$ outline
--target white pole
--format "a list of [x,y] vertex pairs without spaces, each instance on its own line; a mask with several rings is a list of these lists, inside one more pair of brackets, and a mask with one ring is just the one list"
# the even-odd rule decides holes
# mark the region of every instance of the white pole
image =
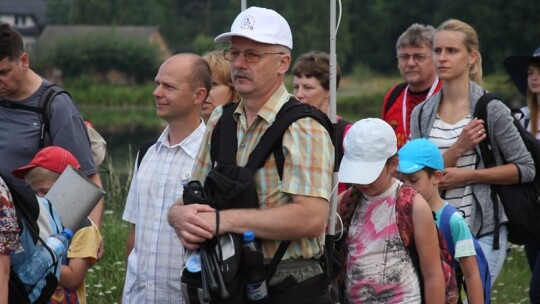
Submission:
[[[337,121],[336,109],[337,107],[336,98],[336,63],[337,65],[336,55],[336,0],[330,0],[330,106],[329,117],[335,125]],[[328,225],[328,234],[332,237],[335,233],[337,203],[337,191],[338,173],[333,171],[332,180],[332,190],[333,190],[330,202],[330,211]],[[341,139],[336,137],[334,146],[336,150],[341,144]]]
[[246,8],[247,4],[247,0],[241,0],[241,11],[244,11],[247,7]]

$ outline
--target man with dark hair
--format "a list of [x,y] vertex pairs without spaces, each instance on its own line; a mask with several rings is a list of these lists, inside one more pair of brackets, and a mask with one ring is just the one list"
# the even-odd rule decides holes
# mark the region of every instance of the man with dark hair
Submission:
[[[43,127],[41,114],[29,109],[35,109],[39,107],[40,100],[47,87],[52,84],[30,69],[30,60],[28,55],[24,50],[22,36],[7,24],[1,22],[0,27],[0,122],[0,160],[0,172],[5,176],[10,177],[12,171],[30,162],[36,153],[42,148],[40,140],[43,133],[45,146],[56,145],[64,148],[72,153],[77,159],[81,165],[81,171],[101,187],[101,182],[98,171],[93,159],[91,147],[86,128],[80,113],[69,95],[65,93],[61,93],[55,96],[48,108],[49,126],[48,131]],[[90,217],[99,227],[104,206],[103,199],[90,214]],[[28,187],[22,180],[14,179],[15,182]]]
[[382,119],[389,123],[394,129],[396,133],[398,149],[402,146],[409,140],[410,134],[410,118],[413,108],[440,90],[442,83],[437,77],[432,56],[433,41],[435,32],[434,26],[415,23],[408,28],[397,40],[396,47],[398,66],[399,71],[405,82],[396,85],[389,90],[385,96],[382,109]]
[[212,82],[210,67],[202,57],[194,54],[178,54],[165,61],[161,66],[155,78],[156,87],[153,93],[157,116],[166,121],[167,126],[159,138],[147,151],[142,158],[140,165],[136,164],[122,219],[131,224],[127,245],[127,269],[122,303],[183,303],[180,293],[180,281],[183,262],[184,248],[167,222],[167,213],[171,205],[183,195],[183,184],[190,179],[195,159],[205,131],[205,126],[200,115],[201,108],[211,88]]

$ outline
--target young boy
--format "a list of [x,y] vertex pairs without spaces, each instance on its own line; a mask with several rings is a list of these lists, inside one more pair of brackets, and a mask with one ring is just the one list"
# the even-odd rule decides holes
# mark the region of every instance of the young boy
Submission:
[[[424,138],[420,138],[411,141],[404,145],[398,152],[399,161],[398,168],[398,174],[405,183],[415,187],[428,203],[431,209],[435,214],[435,222],[439,228],[442,211],[448,203],[440,197],[439,192],[438,185],[443,177],[444,163],[442,156],[435,144]],[[458,212],[454,212],[450,219],[450,227],[453,243],[447,245],[454,248],[454,258],[459,264],[466,282],[468,303],[484,303],[484,291],[478,266],[476,256],[476,252],[472,235],[463,217]]]
[[[68,304],[75,303],[86,304],[86,293],[84,279],[90,266],[96,262],[102,239],[101,235],[97,227],[88,217],[83,224],[82,228],[75,232],[68,249],[67,257],[68,261],[62,265],[59,286],[51,299],[50,303],[64,303]],[[51,146],[45,148],[38,152],[29,164],[13,171],[13,175],[26,181],[38,196],[42,197],[46,195],[49,190],[56,181],[67,166],[70,165],[75,168],[80,169],[80,165],[76,159],[69,151],[57,146]]]

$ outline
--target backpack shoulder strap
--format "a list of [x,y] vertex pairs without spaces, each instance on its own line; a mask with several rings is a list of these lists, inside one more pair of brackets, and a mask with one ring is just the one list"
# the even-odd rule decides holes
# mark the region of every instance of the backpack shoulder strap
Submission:
[[406,82],[402,82],[394,87],[387,100],[384,109],[383,116],[386,115],[386,114],[395,102],[397,98],[403,90],[407,85],[407,83]]
[[258,169],[262,167],[270,155],[271,152],[274,151],[278,172],[281,180],[283,173],[284,163],[284,159],[282,147],[282,143],[283,135],[292,123],[302,118],[309,117],[313,118],[325,128],[332,137],[333,131],[333,127],[331,122],[325,114],[310,105],[301,103],[295,98],[292,97],[280,110],[276,116],[276,119],[261,138],[259,143],[250,155],[248,162],[245,167],[253,173]]
[[412,217],[412,210],[413,206],[412,201],[414,197],[415,189],[407,185],[402,185],[397,190],[395,206],[396,210],[396,220],[400,235],[404,245],[414,261],[416,258],[416,263],[418,257],[416,251],[414,241],[414,225]]
[[150,139],[145,142],[139,147],[136,159],[137,169],[139,168],[142,161],[149,148],[157,142],[157,139]]
[[[281,144],[283,135],[287,128],[296,120],[306,117],[311,117],[315,119],[320,123],[328,130],[329,134],[333,134],[333,128],[331,122],[325,114],[310,105],[300,103],[299,101],[291,97],[289,101],[284,104],[276,116],[276,120],[267,130],[259,142],[250,155],[248,162],[245,167],[253,173],[258,169],[262,167],[272,152],[274,153],[280,178],[282,177],[284,162],[284,158]],[[222,132],[222,130],[236,130],[236,122],[232,116],[238,105],[237,103],[231,103],[223,106],[223,113],[213,131],[212,135],[210,152],[212,163],[218,162],[224,164],[236,164],[237,141],[236,132]]]
[[[231,102],[223,106],[223,112],[214,129],[211,136],[211,142],[210,153],[212,165],[215,166],[216,161],[223,164],[236,164],[237,141],[236,130],[237,124],[234,119],[233,115],[239,104]],[[222,132],[222,130],[232,130],[229,132]]]
[[[495,158],[490,139],[490,130],[486,127],[485,129],[486,137],[479,145],[481,152],[481,157],[483,158],[484,162],[486,168],[490,168],[496,166]],[[475,117],[484,120],[487,127],[487,106],[490,101],[494,99],[498,99],[498,97],[491,93],[485,93],[477,102],[474,111],[473,117]]]
[[[496,166],[495,157],[490,139],[490,132],[489,127],[486,127],[484,129],[486,135],[484,140],[479,143],[480,152],[485,168],[491,168]],[[485,92],[476,103],[473,116],[474,117],[484,120],[486,126],[488,126],[487,120],[488,118],[487,106],[490,101],[499,98],[494,94]],[[491,184],[491,198],[493,205],[495,225],[494,236],[494,240],[493,249],[499,249],[499,222],[500,224],[498,199],[496,188]]]
[[453,239],[451,232],[450,220],[452,216],[458,210],[450,204],[446,204],[442,211],[441,216],[439,220],[439,228],[445,240],[449,251],[453,258],[455,255],[455,249]]
[[338,119],[337,124],[334,124],[334,129],[335,133],[334,135],[335,161],[334,172],[338,172],[339,170],[339,166],[344,154],[343,141],[345,131],[350,124],[351,126],[351,122],[348,121],[343,119]]
[[69,95],[69,93],[57,85],[55,84],[49,84],[45,89],[41,96],[39,101],[38,106],[41,110],[41,130],[39,146],[41,148],[45,147],[44,138],[45,140],[45,134],[48,134],[51,138],[50,129],[50,117],[51,119],[50,108],[51,104],[55,97],[59,94],[64,93]]
[[38,216],[39,218],[40,208],[39,203],[35,195],[29,191],[16,184],[8,177],[2,176],[9,190],[12,197],[14,206],[16,210],[17,217],[19,224],[27,228],[35,244],[39,239],[40,241],[39,233]]

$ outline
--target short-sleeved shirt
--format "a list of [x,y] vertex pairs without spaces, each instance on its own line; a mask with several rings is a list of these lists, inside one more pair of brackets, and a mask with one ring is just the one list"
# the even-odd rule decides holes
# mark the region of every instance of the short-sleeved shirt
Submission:
[[[476,256],[476,252],[474,247],[473,238],[469,228],[466,223],[464,219],[459,212],[456,212],[451,215],[449,223],[452,237],[453,241],[453,244],[448,244],[448,246],[454,246],[455,250],[454,259],[458,261],[462,257],[472,256]],[[435,221],[438,228],[440,225],[440,219],[444,208],[449,202],[445,202],[444,206],[435,212]]]
[[[70,243],[67,254],[68,259],[76,258],[79,259],[87,259],[90,263],[91,266],[97,261],[97,252],[102,239],[102,237],[97,226],[92,221],[88,219],[88,225],[76,231]],[[57,303],[66,304],[86,304],[86,287],[84,281],[76,291],[70,290],[67,288],[63,288],[59,286],[53,295],[51,300],[51,304]]]
[[134,247],[128,258],[127,269],[122,303],[182,303],[180,286],[181,272],[183,264],[184,248],[172,227],[168,224],[167,215],[170,208],[183,195],[183,183],[189,181],[197,153],[204,133],[205,127],[201,120],[200,126],[179,144],[170,145],[168,141],[169,127],[167,127],[155,144],[149,148],[134,174],[128,195],[122,219],[135,225],[135,236]]
[[0,178],[0,255],[12,255],[21,249],[21,244],[19,238],[19,232],[20,232],[16,216],[16,214],[11,195],[7,186],[2,178]]
[[[282,143],[285,160],[282,181],[280,179],[273,153],[268,159],[264,166],[255,172],[254,176],[260,207],[262,209],[277,207],[292,203],[292,195],[319,197],[327,200],[330,198],[332,173],[334,161],[334,150],[330,136],[324,127],[313,118],[304,118],[296,121],[285,131]],[[259,111],[252,124],[248,126],[244,109],[244,103],[242,99],[234,113],[234,118],[237,122],[237,128],[238,148],[236,161],[239,166],[244,166],[247,162],[250,154],[259,142],[261,137],[276,118],[277,113],[292,95],[288,94],[283,84],[267,101]],[[193,179],[203,182],[212,168],[210,153],[211,138],[212,132],[223,111],[223,107],[217,107],[208,122],[208,127],[201,148],[197,157],[196,164],[193,174]],[[318,237],[293,240],[283,258],[285,259],[302,257],[307,259],[320,256],[323,251],[324,232]],[[265,257],[272,258],[281,241],[263,240],[262,246]]]
[[[12,176],[10,171],[28,164],[40,149],[39,145],[41,122],[41,114],[25,110],[0,107],[0,142],[5,143],[0,145],[0,166],[0,172],[5,176]],[[97,171],[93,158],[87,131],[80,113],[68,94],[59,94],[50,103],[50,139],[46,133],[45,145],[54,145],[59,146],[71,152],[77,159],[81,166],[82,172],[86,175],[91,175]],[[36,92],[26,99],[16,103],[29,106],[37,107],[41,96],[49,82],[44,80]],[[27,187],[24,180],[13,177],[14,182]]]

